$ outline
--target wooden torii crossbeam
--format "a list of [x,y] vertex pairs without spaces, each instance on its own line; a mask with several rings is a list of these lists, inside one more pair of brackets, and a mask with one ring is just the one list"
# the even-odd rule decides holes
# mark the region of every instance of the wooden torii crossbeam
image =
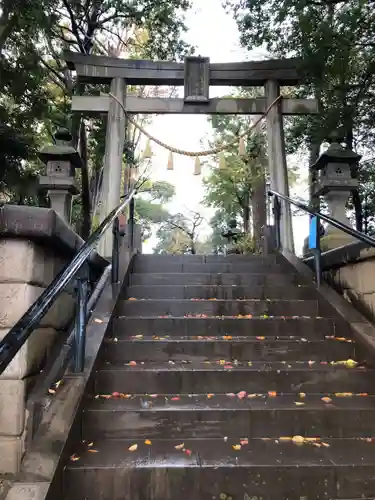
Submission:
[[[262,115],[280,94],[280,86],[295,86],[303,79],[299,69],[301,65],[299,59],[286,59],[232,63],[210,63],[209,58],[195,57],[187,57],[183,63],[175,62],[124,59],[102,56],[84,55],[67,51],[63,56],[70,70],[75,70],[80,82],[94,84],[110,83],[110,91],[124,106],[127,113],[138,114],[218,114]],[[89,116],[108,114],[103,183],[103,217],[119,203],[122,165],[122,153],[124,145],[126,120],[124,111],[119,103],[107,95],[98,96],[74,96],[72,100],[72,111],[82,113]],[[283,115],[317,114],[318,110],[317,102],[312,99],[290,99],[284,98],[267,113],[267,127],[269,170],[272,188],[284,194],[289,194],[283,126]],[[126,85],[155,85],[184,86],[184,98],[142,98],[131,94],[126,95]],[[209,98],[209,86],[264,86],[265,92],[264,97],[251,99]],[[281,241],[284,248],[293,249],[292,223],[289,205],[284,205],[282,210],[281,229]],[[105,256],[110,257],[111,237],[108,231],[102,252]]]

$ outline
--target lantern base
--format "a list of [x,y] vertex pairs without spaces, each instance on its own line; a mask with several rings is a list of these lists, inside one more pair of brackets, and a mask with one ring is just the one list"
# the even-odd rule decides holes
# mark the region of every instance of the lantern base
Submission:
[[357,240],[349,235],[341,231],[334,231],[329,233],[320,239],[320,245],[323,252],[337,248],[348,244]]

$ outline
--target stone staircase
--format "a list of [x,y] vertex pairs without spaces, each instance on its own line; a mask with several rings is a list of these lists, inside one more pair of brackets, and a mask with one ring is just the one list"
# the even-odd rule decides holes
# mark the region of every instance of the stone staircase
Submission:
[[278,254],[269,257],[221,256],[137,256],[109,335],[103,344],[94,379],[78,419],[79,439],[72,444],[64,474],[63,500],[170,500],[191,498],[206,500],[290,500],[375,498],[375,373],[363,360],[351,336],[351,330],[302,278]]

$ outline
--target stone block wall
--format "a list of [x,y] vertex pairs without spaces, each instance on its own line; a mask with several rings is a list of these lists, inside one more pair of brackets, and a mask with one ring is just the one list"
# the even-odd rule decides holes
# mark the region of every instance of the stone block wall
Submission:
[[[66,264],[70,262],[73,256],[82,244],[82,240],[52,210],[33,207],[4,206],[0,210],[0,341],[9,330],[23,315]],[[8,367],[0,376],[0,473],[17,473],[25,447],[26,406],[28,393],[57,336],[69,326],[73,317],[75,300],[71,288],[67,287],[44,317],[38,329],[34,331]],[[101,267],[105,264],[96,253],[92,258],[92,267]]]
[[322,262],[323,266],[325,279],[335,288],[363,314],[370,320],[375,322],[375,249],[367,246],[363,243],[359,242],[354,242],[327,252],[323,256]]

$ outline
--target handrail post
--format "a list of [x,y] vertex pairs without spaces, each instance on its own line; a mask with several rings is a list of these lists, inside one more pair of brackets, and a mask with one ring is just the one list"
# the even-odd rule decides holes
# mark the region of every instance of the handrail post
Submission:
[[79,373],[83,372],[84,368],[85,355],[86,337],[87,306],[89,292],[88,271],[87,266],[84,266],[80,274],[76,279],[76,313],[74,337],[73,360],[73,370],[75,373]]
[[129,220],[130,236],[130,240],[129,242],[131,253],[133,253],[134,247],[134,234],[135,214],[135,201],[133,197],[129,205]]
[[111,273],[112,283],[117,283],[119,280],[119,254],[120,238],[119,223],[119,219],[117,216],[114,221],[112,230],[113,234],[112,255],[112,269]]
[[280,230],[281,212],[281,205],[279,200],[277,196],[275,195],[274,194],[273,201],[273,210],[275,225],[275,231],[276,247],[279,251],[281,248],[281,234]]
[[315,216],[310,219],[309,246],[312,252],[314,259],[315,269],[316,283],[318,288],[321,286],[322,274],[321,258],[320,237],[320,216]]

